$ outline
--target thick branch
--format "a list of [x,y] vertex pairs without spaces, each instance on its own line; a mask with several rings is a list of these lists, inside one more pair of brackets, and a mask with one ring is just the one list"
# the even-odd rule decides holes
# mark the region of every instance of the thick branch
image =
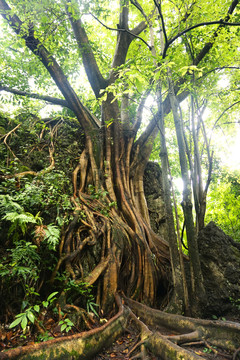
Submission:
[[89,43],[88,37],[80,19],[74,20],[70,13],[68,14],[74,34],[81,54],[85,70],[92,88],[94,92],[96,97],[99,97],[100,91],[101,89],[105,89],[107,85],[107,81],[103,77],[100,71],[91,47]]
[[110,75],[110,81],[114,80],[116,75],[115,70],[117,68],[121,65],[125,63],[126,58],[129,47],[133,39],[139,35],[146,27],[147,25],[144,21],[142,22],[136,27],[131,31],[129,31],[128,22],[128,4],[125,6],[121,6],[121,11],[119,20],[119,24],[118,26],[120,30],[122,31],[118,32],[117,43],[115,50],[115,52],[112,64],[112,71]]
[[66,100],[53,97],[45,95],[41,95],[36,93],[32,93],[19,90],[10,88],[6,86],[1,86],[0,84],[0,91],[4,91],[9,92],[16,95],[25,96],[31,98],[42,100],[50,103],[55,105],[59,105],[65,107],[71,108],[67,102]]
[[[31,93],[15,89],[10,88],[5,86],[0,86],[0,91],[4,91],[9,92],[16,95],[29,97],[30,98],[42,100],[50,103],[55,105],[59,105],[64,107],[68,107],[69,109],[73,110],[69,105],[67,101],[66,100],[48,96],[46,95],[42,95],[35,93]],[[98,127],[100,127],[101,123],[100,122],[94,115],[90,113],[89,109],[83,105],[84,110],[85,110],[88,115],[96,125]]]

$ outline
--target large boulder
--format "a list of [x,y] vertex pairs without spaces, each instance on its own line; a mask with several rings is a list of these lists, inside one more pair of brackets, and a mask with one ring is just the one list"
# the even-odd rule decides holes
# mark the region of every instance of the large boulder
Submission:
[[205,309],[205,316],[210,316],[214,315],[219,316],[223,316],[229,314],[236,316],[240,316],[240,243],[235,242],[232,238],[225,234],[214,222],[210,222],[198,235],[198,243],[205,288],[206,290],[208,300],[208,304]]
[[166,212],[163,197],[162,174],[161,168],[158,163],[152,162],[148,162],[145,170],[144,177],[144,191],[147,203],[150,219],[151,226],[155,233],[160,234],[163,238],[167,239],[167,231],[166,216]]

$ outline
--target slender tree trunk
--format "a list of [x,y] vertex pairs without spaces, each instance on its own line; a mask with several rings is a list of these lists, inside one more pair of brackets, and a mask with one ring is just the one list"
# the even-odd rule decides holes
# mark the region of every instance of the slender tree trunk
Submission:
[[[177,312],[182,312],[184,307],[185,312],[189,314],[189,307],[188,292],[186,284],[186,280],[184,266],[183,262],[181,260],[180,248],[178,248],[177,236],[176,236],[174,220],[172,208],[171,196],[171,192],[169,180],[169,167],[167,149],[165,135],[164,117],[162,111],[159,119],[160,133],[160,154],[162,170],[162,177],[164,194],[164,198],[167,218],[168,234],[168,239],[170,247],[170,256],[171,260],[173,281],[174,290],[174,295],[170,304],[169,311],[171,307],[174,307],[173,311]],[[162,106],[161,95],[159,90],[159,98],[158,96],[160,106]]]
[[[166,214],[170,255],[173,284],[173,295],[168,306],[168,311],[179,313],[186,311],[189,312],[189,307],[187,287],[185,282],[186,280],[184,267],[181,258],[180,249],[178,249],[178,245],[174,222],[171,199],[171,191],[169,181],[169,167],[167,149],[165,134],[164,114],[163,105],[161,80],[159,79],[157,83],[157,92],[156,90],[159,118],[158,122],[160,135],[160,155],[162,171],[162,176],[164,199]],[[156,59],[156,51],[154,45],[154,36],[152,27],[150,22],[149,27],[150,29],[151,43],[153,59]],[[156,60],[154,60],[156,68],[157,66]],[[163,40],[161,46],[163,49]]]
[[188,172],[188,167],[186,153],[183,130],[183,126],[180,114],[179,113],[179,105],[176,97],[174,91],[172,79],[170,70],[168,70],[169,92],[170,101],[175,125],[178,144],[180,164],[182,176],[183,184],[183,199],[182,204],[186,226],[187,237],[190,261],[191,281],[191,287],[192,293],[195,302],[202,300],[200,302],[205,300],[204,297],[205,292],[204,288],[200,262],[197,241],[196,233],[194,225],[193,215],[192,211],[191,188],[191,184]]

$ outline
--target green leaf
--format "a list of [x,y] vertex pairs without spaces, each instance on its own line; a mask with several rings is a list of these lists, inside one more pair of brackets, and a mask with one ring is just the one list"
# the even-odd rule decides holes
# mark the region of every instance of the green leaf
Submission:
[[55,250],[58,243],[59,243],[60,235],[60,231],[59,227],[49,224],[45,230],[45,235],[44,237],[47,241],[49,248],[49,249],[54,250]]
[[42,303],[45,308],[47,308],[49,304],[49,302],[47,301],[43,301]]
[[34,309],[38,314],[40,310],[40,306],[38,305],[34,305]]
[[26,328],[28,320],[27,319],[26,313],[25,315],[22,319],[21,324],[22,329],[24,330]]
[[67,318],[66,320],[65,318],[65,321],[69,327],[75,326],[74,325],[74,324],[71,320]]
[[52,293],[48,296],[47,301],[51,300],[54,296],[58,294],[58,292],[54,292]]
[[27,314],[28,319],[34,324],[35,320],[35,316],[30,310]]
[[9,328],[12,328],[16,326],[22,321],[22,317],[19,317],[13,321],[10,325]]
[[143,89],[143,85],[141,81],[137,78],[136,77],[135,81],[138,92],[141,93]]
[[62,332],[67,328],[67,324],[64,323],[61,327],[61,332]]

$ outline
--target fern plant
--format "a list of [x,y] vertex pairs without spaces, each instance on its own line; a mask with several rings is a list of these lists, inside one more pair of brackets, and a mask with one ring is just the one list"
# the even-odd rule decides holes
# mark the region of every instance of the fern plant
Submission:
[[33,214],[26,212],[19,213],[15,211],[16,212],[9,212],[2,218],[9,221],[12,223],[9,229],[8,234],[9,236],[14,233],[18,232],[19,228],[24,236],[25,235],[29,224],[36,224],[40,219],[38,213],[35,217]]
[[49,250],[56,250],[56,246],[58,245],[60,237],[60,231],[59,227],[56,226],[52,224],[51,224],[47,226],[46,227],[45,231],[45,235],[44,239],[48,242],[47,243]]
[[1,219],[11,222],[8,232],[8,236],[13,235],[13,240],[18,240],[20,235],[19,232],[20,230],[23,236],[24,236],[31,227],[33,223],[35,226],[32,232],[33,236],[39,244],[44,240],[46,240],[49,250],[56,250],[56,247],[58,244],[60,236],[60,228],[53,224],[45,225],[42,224],[43,220],[40,216],[40,211],[35,216],[29,212],[25,212],[23,207],[13,200],[12,196],[6,195],[0,195],[0,201],[2,198],[3,202],[1,205],[1,212],[6,214]]

